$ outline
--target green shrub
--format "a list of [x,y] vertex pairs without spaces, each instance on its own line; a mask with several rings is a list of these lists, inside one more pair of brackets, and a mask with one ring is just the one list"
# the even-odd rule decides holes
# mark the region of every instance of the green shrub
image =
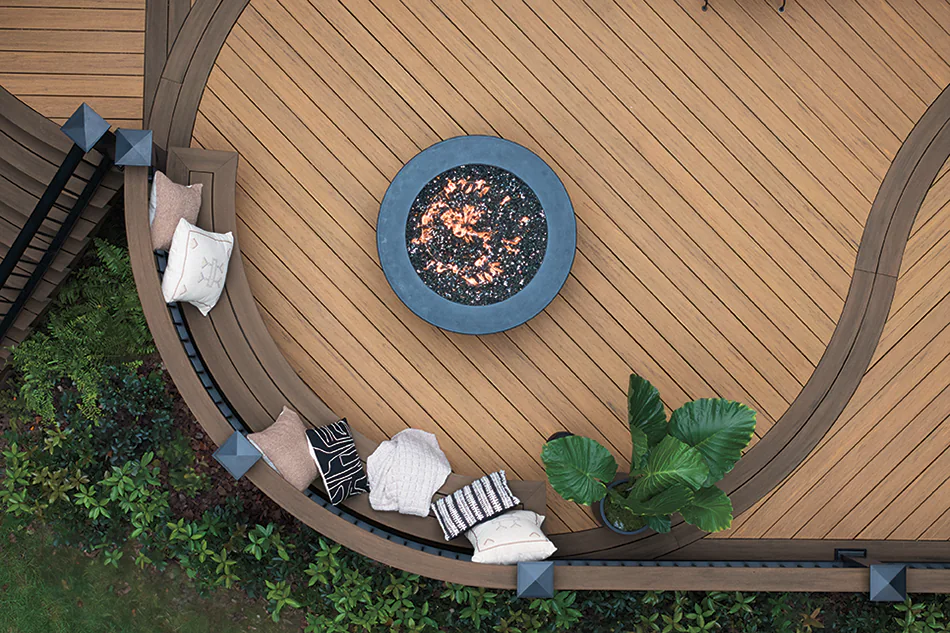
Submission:
[[118,246],[96,239],[96,260],[94,264],[75,273],[64,285],[51,309],[45,326],[35,332],[13,351],[12,366],[20,380],[19,395],[28,409],[50,422],[56,418],[56,394],[63,383],[75,387],[79,395],[79,406],[91,420],[100,417],[97,404],[101,387],[107,378],[105,371],[116,364],[140,364],[143,357],[154,351],[151,338],[137,295],[127,251]]

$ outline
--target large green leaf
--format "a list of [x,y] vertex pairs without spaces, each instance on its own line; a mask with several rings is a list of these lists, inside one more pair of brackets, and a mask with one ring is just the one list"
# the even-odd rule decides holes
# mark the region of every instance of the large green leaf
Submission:
[[604,497],[606,493],[605,483],[611,482],[615,477],[618,466],[614,458],[607,449],[594,440],[580,436],[573,435],[548,442],[543,448],[541,455],[551,486],[565,499],[586,505],[590,505]]
[[731,527],[733,516],[733,507],[730,499],[722,490],[715,486],[708,486],[696,492],[691,503],[680,510],[683,517],[687,522],[706,532],[718,532]]
[[644,432],[647,436],[651,447],[659,443],[667,435],[667,421],[665,411],[657,389],[647,380],[635,374],[631,374],[629,379],[628,396],[628,424],[631,429],[638,428]]
[[632,489],[637,499],[647,499],[674,485],[685,485],[695,490],[701,488],[710,473],[702,455],[698,450],[671,436],[666,436],[659,444],[652,449],[637,481]]
[[638,471],[642,466],[645,458],[649,450],[649,439],[645,432],[637,427],[630,427],[632,443],[631,472]]
[[650,516],[657,516],[670,515],[691,504],[694,496],[693,491],[685,485],[674,485],[645,500],[640,500],[635,496],[636,490],[632,489],[623,501],[623,505],[631,512],[639,515]]
[[709,469],[709,476],[704,485],[710,485],[718,481],[732,469],[741,456],[742,451],[750,441],[755,428],[756,412],[748,407],[737,402],[721,399],[701,399],[684,404],[672,414],[669,426],[669,434],[696,448],[703,456]]
[[667,515],[668,516],[645,516],[643,517],[648,527],[649,527],[658,533],[667,533],[671,531],[671,517]]

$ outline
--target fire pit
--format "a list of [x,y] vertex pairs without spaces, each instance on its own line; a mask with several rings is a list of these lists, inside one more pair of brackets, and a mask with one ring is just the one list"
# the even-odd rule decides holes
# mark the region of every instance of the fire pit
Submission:
[[496,137],[466,136],[445,140],[421,152],[402,168],[388,188],[381,205],[377,228],[377,244],[383,271],[398,297],[417,315],[436,326],[459,333],[484,334],[502,331],[524,323],[546,307],[559,291],[571,270],[576,242],[576,223],[568,194],[554,172],[539,157],[520,145]]

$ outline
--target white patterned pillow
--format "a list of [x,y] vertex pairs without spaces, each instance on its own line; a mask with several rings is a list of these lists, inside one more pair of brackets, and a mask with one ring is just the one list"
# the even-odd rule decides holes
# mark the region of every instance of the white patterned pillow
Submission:
[[350,496],[365,493],[370,491],[368,479],[347,422],[343,420],[315,429],[310,429],[306,432],[312,457],[315,461],[331,503],[336,506]]
[[181,219],[176,227],[168,255],[167,264],[162,282],[162,293],[167,304],[179,301],[191,303],[204,315],[208,314],[222,294],[228,269],[229,260],[233,247],[233,237],[230,232],[223,234],[206,231],[191,224],[186,219]]
[[501,470],[485,476],[433,503],[432,507],[443,530],[446,541],[450,541],[471,528],[518,505],[521,501],[513,495],[507,484],[505,471]]
[[519,510],[506,512],[470,529],[465,534],[474,547],[473,562],[495,564],[513,564],[524,562],[545,560],[558,549],[544,534],[541,527],[545,517],[531,511]]

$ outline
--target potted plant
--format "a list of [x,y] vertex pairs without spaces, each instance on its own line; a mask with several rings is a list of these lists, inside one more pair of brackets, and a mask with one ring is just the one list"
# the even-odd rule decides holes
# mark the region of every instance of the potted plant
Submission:
[[606,526],[620,534],[632,534],[651,528],[658,532],[670,532],[672,514],[680,513],[685,521],[709,533],[728,529],[732,522],[732,502],[716,484],[733,468],[751,439],[755,426],[756,412],[745,405],[725,399],[701,399],[686,403],[674,411],[668,421],[657,389],[643,377],[631,374],[628,392],[628,420],[632,443],[631,470],[626,478],[616,479],[618,464],[607,448],[592,439],[575,435],[562,436],[546,442],[541,455],[551,487],[565,499],[587,505],[598,504],[597,513]]

